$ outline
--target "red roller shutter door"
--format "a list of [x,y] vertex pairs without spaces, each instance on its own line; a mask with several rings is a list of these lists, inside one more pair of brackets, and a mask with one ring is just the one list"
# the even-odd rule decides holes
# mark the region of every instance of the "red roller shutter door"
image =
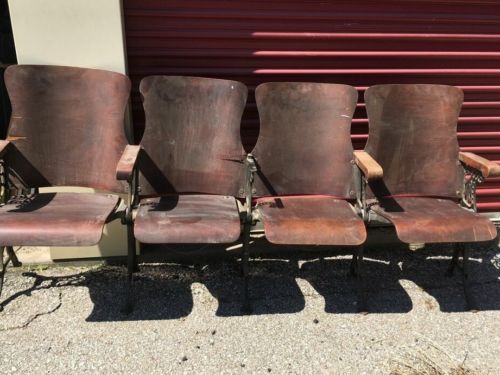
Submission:
[[[141,77],[154,74],[189,75],[234,79],[242,81],[250,87],[249,102],[244,115],[242,138],[247,149],[251,149],[258,134],[258,116],[252,91],[258,84],[267,81],[310,81],[344,83],[356,86],[360,94],[360,102],[353,121],[352,136],[355,148],[363,148],[368,128],[362,97],[366,86],[382,83],[438,83],[459,86],[465,91],[465,101],[459,122],[459,138],[461,148],[500,162],[500,3],[496,1],[431,0],[409,1],[310,1],[164,0],[124,0],[125,27],[129,70],[133,83],[133,103],[134,123],[139,134],[144,123],[138,87]],[[489,179],[478,192],[481,211],[500,211],[500,179]]]

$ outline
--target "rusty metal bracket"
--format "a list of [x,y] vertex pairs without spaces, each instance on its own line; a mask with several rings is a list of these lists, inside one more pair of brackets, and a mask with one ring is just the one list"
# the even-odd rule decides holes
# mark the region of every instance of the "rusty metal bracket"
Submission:
[[245,163],[246,168],[245,177],[245,193],[246,213],[245,222],[252,224],[252,202],[254,190],[253,189],[254,178],[256,171],[257,173],[257,168],[256,161],[253,155],[250,153],[246,156]]
[[9,190],[8,181],[7,170],[5,161],[2,158],[0,161],[0,204],[5,204],[9,198]]
[[369,208],[367,204],[366,194],[368,183],[367,179],[363,174],[358,172],[358,176],[357,180],[358,182],[356,192],[356,201],[361,213],[361,216],[364,221],[367,222],[369,221],[369,214],[368,210]]
[[359,174],[359,178],[357,180],[356,202],[359,210],[361,214],[361,217],[366,224],[369,224],[371,220],[370,209],[373,206],[379,203],[377,198],[367,199],[368,181],[363,174]]
[[38,188],[30,188],[16,172],[10,168],[5,159],[0,158],[0,205],[11,203],[15,203],[20,204],[25,203],[36,194],[38,194]]
[[353,162],[355,181],[356,207],[365,223],[370,223],[370,207],[379,202],[375,199],[368,200],[367,197],[368,184],[368,180],[364,174],[357,165]]
[[470,167],[464,165],[465,175],[465,188],[462,194],[461,205],[476,212],[477,210],[477,204],[476,193],[477,185],[484,182],[484,178],[480,171]]
[[133,224],[133,215],[134,209],[136,209],[138,198],[139,187],[138,186],[138,171],[137,167],[134,167],[131,177],[127,182],[128,183],[127,188],[127,200],[126,202],[127,206],[125,210],[125,214],[122,219],[123,224]]
[[9,167],[5,159],[1,158],[0,161],[0,204],[6,204],[11,198],[16,196],[19,192],[19,187],[13,186],[10,180],[9,175],[10,172]]

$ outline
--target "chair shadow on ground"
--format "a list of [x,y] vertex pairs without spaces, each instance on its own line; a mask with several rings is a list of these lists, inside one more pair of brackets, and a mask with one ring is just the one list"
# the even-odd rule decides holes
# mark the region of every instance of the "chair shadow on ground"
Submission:
[[[325,313],[357,314],[356,279],[349,274],[352,249],[285,247],[271,245],[263,238],[253,243],[254,256],[250,264],[250,297],[253,309],[251,315],[296,313],[302,311],[306,304],[303,292],[297,283],[297,279],[305,280],[325,300]],[[88,287],[95,307],[88,321],[117,320],[173,319],[189,315],[193,308],[192,283],[198,283],[204,286],[217,301],[216,316],[239,316],[244,315],[241,309],[243,298],[243,282],[238,259],[231,257],[224,259],[209,257],[197,264],[144,265],[136,277],[135,286],[136,308],[130,316],[124,318],[117,305],[111,312],[108,301],[115,295],[123,295],[123,284],[117,288],[116,278],[124,278],[124,274],[110,276],[107,285],[115,291],[105,293],[99,288]],[[425,309],[438,309],[444,312],[466,312],[465,298],[463,293],[461,272],[458,268],[452,278],[445,275],[453,250],[451,245],[432,245],[417,251],[411,251],[404,245],[378,245],[369,247],[365,251],[365,283],[369,313],[408,313],[414,308],[413,301],[401,284],[401,280],[409,280],[435,299],[438,306],[426,302]],[[474,251],[471,264],[473,287],[480,310],[500,310],[500,257],[496,242],[480,245]]]
[[[142,265],[141,270],[134,278],[134,311],[129,315],[122,314],[121,309],[124,299],[125,276],[122,268],[121,275],[105,273],[94,274],[90,277],[89,292],[94,308],[87,321],[146,320],[176,319],[188,316],[192,312],[194,305],[192,285],[196,283],[202,284],[217,301],[218,306],[215,315],[220,316],[240,316],[245,314],[241,310],[243,298],[243,279],[241,275],[239,264],[235,259],[191,265],[160,265],[156,266]],[[251,282],[251,296],[254,308],[252,314],[269,314],[292,313],[300,311],[305,307],[305,299],[294,278],[294,273],[290,271],[285,262],[279,261],[259,262],[259,267],[253,274]],[[117,301],[113,307],[109,306],[112,300]],[[123,283],[116,283],[118,278]],[[104,288],[97,285],[107,285]]]
[[[300,277],[309,282],[312,286],[325,300],[325,312],[329,313],[346,314],[358,313],[358,307],[356,283],[355,277],[350,274],[350,257],[339,259],[322,259],[306,262],[302,265]],[[399,282],[400,274],[392,256],[388,259],[380,256],[376,252],[366,251],[364,262],[364,284],[367,304],[369,313],[405,313],[411,311],[413,307],[411,299]]]
[[[413,282],[428,294],[434,298],[439,306],[429,306],[429,309],[439,308],[441,312],[462,312],[466,310],[462,273],[459,266],[451,276],[446,275],[453,249],[452,245],[431,245],[425,249],[412,253],[407,253],[402,258],[402,277]],[[471,288],[479,311],[500,310],[500,252],[496,241],[477,245],[471,248],[470,270],[471,278]]]
[[[18,297],[29,296],[32,291],[42,289],[77,286],[87,287],[94,307],[87,321],[128,321],[176,319],[188,316],[193,311],[194,303],[192,288],[194,283],[202,284],[217,301],[216,316],[242,316],[243,282],[237,257],[210,257],[196,264],[187,264],[183,261],[174,263],[168,258],[165,263],[144,263],[134,278],[134,294],[135,310],[127,316],[120,311],[125,299],[126,273],[124,267],[112,266],[90,269],[84,272],[68,276],[46,276],[33,272],[28,272],[24,275],[33,281],[31,286],[2,298],[1,306],[5,307]],[[326,313],[357,313],[355,279],[349,273],[352,252],[349,248],[320,251],[316,248],[305,251],[295,248],[268,247],[265,240],[258,240],[254,247],[256,254],[250,265],[250,296],[253,308],[252,315],[269,314],[296,313],[305,309],[305,297],[296,279],[306,280],[324,300]],[[466,311],[460,269],[451,277],[444,276],[452,254],[452,246],[433,246],[413,252],[400,245],[378,245],[365,249],[365,276],[368,307],[369,313],[406,313],[414,308],[412,300],[401,284],[401,280],[410,280],[436,300],[438,306],[429,305],[429,310],[438,309],[444,312],[455,312]],[[473,253],[471,265],[474,292],[480,310],[500,310],[500,252],[495,242],[478,247]],[[185,258],[197,259],[187,252]],[[259,254],[260,244],[265,249]],[[268,248],[272,248],[273,252],[267,253]]]
[[[443,312],[467,312],[461,271],[458,267],[451,277],[446,275],[453,249],[450,245],[433,246],[413,252],[400,245],[385,245],[365,250],[364,264],[366,299],[369,313],[403,313],[411,311],[414,307],[410,296],[401,284],[401,280],[408,280],[436,300],[426,299],[425,308],[429,310],[438,309]],[[331,313],[357,313],[355,289],[349,279],[349,261],[341,262],[337,260],[315,260],[303,264],[300,276],[308,281],[325,299],[325,311]],[[472,277],[472,289],[475,295],[478,309],[483,311],[500,309],[500,253],[496,244],[485,248],[477,249],[472,256],[470,270]]]

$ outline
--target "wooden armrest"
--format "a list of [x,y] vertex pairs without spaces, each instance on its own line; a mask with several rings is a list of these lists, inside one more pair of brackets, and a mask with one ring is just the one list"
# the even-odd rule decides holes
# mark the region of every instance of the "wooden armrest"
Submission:
[[459,157],[460,161],[467,166],[475,169],[481,172],[484,178],[491,177],[496,177],[500,176],[500,165],[482,157],[470,152],[460,152]]
[[370,181],[380,179],[383,177],[383,169],[367,152],[363,151],[354,151],[354,158],[355,162],[362,172],[367,180]]
[[8,140],[0,140],[0,157],[3,157],[6,152],[7,152],[8,148],[9,144],[10,146],[10,141]]
[[117,165],[116,172],[116,178],[119,180],[125,180],[129,181],[132,177],[135,166],[136,166],[139,155],[142,146],[136,145],[127,145]]

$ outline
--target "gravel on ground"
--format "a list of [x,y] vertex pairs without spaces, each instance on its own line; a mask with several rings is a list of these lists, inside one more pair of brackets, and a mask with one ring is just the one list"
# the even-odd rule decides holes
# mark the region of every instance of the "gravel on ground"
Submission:
[[381,247],[367,250],[366,274],[369,314],[357,314],[355,284],[349,273],[350,254],[346,251],[324,258],[258,258],[252,260],[250,287],[253,312],[247,315],[241,313],[242,281],[236,260],[215,260],[206,264],[184,265],[163,263],[142,265],[134,281],[135,310],[129,316],[121,313],[126,282],[125,268],[105,266],[77,267],[36,267],[10,268],[6,276],[0,315],[0,373],[50,374],[81,373],[115,373],[154,374],[181,373],[214,374],[254,373],[259,374],[409,374],[420,366],[431,366],[447,374],[461,366],[472,374],[500,374],[500,251],[496,245],[477,250],[473,257],[473,287],[481,312],[466,312],[460,272],[451,277],[444,276],[451,248],[443,246],[411,252],[401,247]]

